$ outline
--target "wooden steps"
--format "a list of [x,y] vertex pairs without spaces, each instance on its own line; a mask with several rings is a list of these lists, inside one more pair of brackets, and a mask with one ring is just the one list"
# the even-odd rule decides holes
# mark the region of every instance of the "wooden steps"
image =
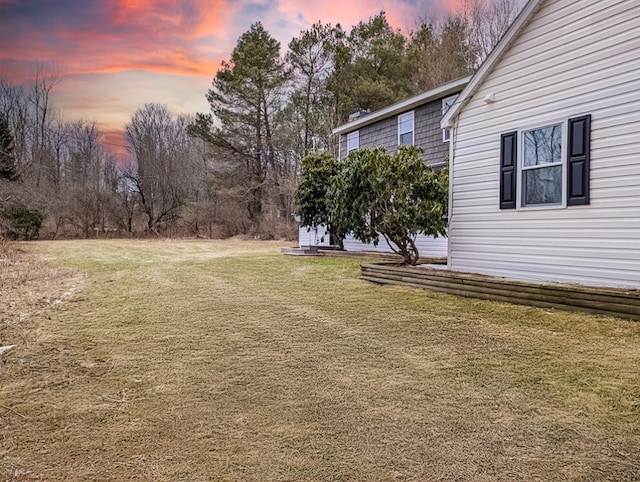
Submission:
[[640,291],[631,289],[619,289],[599,288],[576,285],[534,283],[469,273],[464,273],[425,267],[413,267],[391,263],[368,263],[361,265],[361,278],[375,283],[400,285],[418,288],[455,295],[548,308],[555,308],[574,311],[581,311],[636,320],[640,320]]
[[[319,252],[325,256],[357,258],[369,258],[378,259],[382,262],[397,264],[402,264],[402,256],[391,252],[373,251],[347,251],[335,249],[319,248]],[[440,257],[420,257],[419,262],[423,264],[433,264],[446,265],[448,259]]]
[[281,253],[286,255],[297,256],[319,256],[323,255],[319,252],[317,247],[313,246],[314,247],[285,247],[281,248]]

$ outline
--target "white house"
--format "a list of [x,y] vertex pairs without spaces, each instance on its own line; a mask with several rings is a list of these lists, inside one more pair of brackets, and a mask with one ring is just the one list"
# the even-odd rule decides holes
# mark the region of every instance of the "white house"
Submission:
[[640,0],[529,0],[515,22],[443,118],[442,127],[451,129],[450,160],[451,174],[448,264],[450,269],[519,279],[615,287],[640,288]]
[[[304,249],[312,247],[328,247],[331,245],[330,240],[330,235],[325,225],[310,227],[299,225],[298,230],[298,243],[300,248]],[[299,224],[299,217],[296,216],[296,220]]]

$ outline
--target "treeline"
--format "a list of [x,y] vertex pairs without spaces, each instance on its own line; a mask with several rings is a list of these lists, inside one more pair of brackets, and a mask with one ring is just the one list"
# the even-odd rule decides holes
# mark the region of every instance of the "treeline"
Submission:
[[229,59],[223,63],[206,95],[212,113],[177,117],[163,104],[148,104],[138,109],[124,128],[129,158],[120,161],[110,154],[96,121],[64,122],[62,113],[51,105],[51,91],[64,79],[57,70],[39,66],[32,81],[21,85],[0,77],[0,230],[14,238],[131,236],[152,234],[221,237],[246,234],[262,237],[295,236],[294,197],[302,158],[310,152],[326,150],[335,154],[337,143],[330,129],[347,121],[349,114],[360,109],[374,110],[473,72],[505,31],[516,13],[514,0],[467,0],[459,13],[443,18],[424,16],[409,33],[390,27],[384,11],[346,31],[343,26],[317,23],[290,41],[285,52],[259,21],[240,37]]

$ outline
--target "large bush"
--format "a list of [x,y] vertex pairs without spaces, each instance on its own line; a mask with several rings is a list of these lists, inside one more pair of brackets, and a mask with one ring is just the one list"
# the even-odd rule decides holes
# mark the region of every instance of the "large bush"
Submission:
[[10,182],[0,178],[0,235],[12,240],[30,240],[37,239],[43,222],[45,217],[45,204],[40,198],[19,182]]
[[37,239],[45,216],[42,210],[35,206],[29,206],[23,203],[15,202],[3,207],[0,213],[1,222],[4,233],[9,239],[18,240],[18,239],[29,240]]
[[302,170],[299,184],[295,194],[296,213],[300,216],[301,225],[310,228],[321,226],[326,226],[335,243],[341,248],[346,232],[342,226],[333,218],[327,204],[327,192],[333,179],[339,171],[339,163],[333,156],[326,152],[308,154],[302,161]]
[[353,152],[340,164],[338,173],[332,179],[327,198],[327,205],[332,221],[353,233],[355,238],[366,243],[372,242],[377,246],[381,235],[394,252],[401,255],[406,263],[414,265],[418,262],[419,253],[414,240],[419,233],[435,237],[446,235],[448,198],[448,172],[444,170],[437,172],[422,162],[419,148],[402,146],[394,155],[388,155],[383,148],[365,149]]

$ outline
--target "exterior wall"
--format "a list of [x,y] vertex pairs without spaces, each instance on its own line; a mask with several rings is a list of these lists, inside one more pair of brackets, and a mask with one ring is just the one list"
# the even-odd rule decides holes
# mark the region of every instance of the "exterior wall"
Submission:
[[446,167],[445,160],[449,153],[449,142],[444,142],[442,129],[440,127],[440,122],[442,118],[442,98],[419,107],[415,112],[415,144],[423,148],[424,152],[422,157],[427,165]]
[[[435,238],[418,235],[416,239],[416,245],[420,253],[421,257],[430,257],[443,258],[447,256],[447,238]],[[306,247],[314,246],[323,247],[330,247],[330,236],[324,226],[319,226],[317,232],[313,229],[308,230],[307,227],[301,226],[299,229],[299,247]],[[350,234],[344,241],[344,247],[345,251],[355,251],[353,252],[366,251],[389,253],[393,252],[382,238],[378,246],[363,243],[353,238]]]
[[303,247],[320,246],[325,247],[330,246],[329,234],[326,230],[325,226],[318,226],[317,230],[312,228],[310,228],[303,226],[299,226],[299,247]]
[[[447,256],[447,238],[442,237],[436,238],[420,235],[416,237],[416,246],[421,257],[428,257],[443,258]],[[372,244],[365,244],[355,239],[350,234],[344,241],[344,247],[345,251],[370,251],[388,253],[392,252],[384,239],[381,239],[377,247]]]
[[[444,166],[445,159],[449,152],[449,142],[442,141],[442,130],[440,126],[442,115],[442,99],[437,99],[414,109],[414,142],[424,150],[423,159],[429,165],[437,165]],[[360,148],[373,147],[384,147],[388,153],[394,153],[398,146],[398,114],[359,128]],[[346,141],[347,133],[340,135],[340,159],[346,158]]]
[[[423,160],[429,165],[441,167],[445,166],[445,160],[449,153],[449,142],[444,142],[440,123],[442,116],[442,97],[406,112],[414,111],[414,142],[423,149]],[[359,128],[359,148],[384,147],[388,153],[394,153],[398,147],[398,115],[392,116]],[[422,257],[447,257],[447,238],[437,238],[422,236],[417,236],[416,243],[419,252]],[[344,240],[344,247],[346,251],[361,251],[392,252],[383,239],[377,247],[372,244],[365,244],[355,240],[351,235]],[[346,143],[347,133],[340,135],[340,159],[346,158]],[[446,97],[453,95],[449,93]]]
[[[450,229],[449,264],[451,269],[520,279],[640,288],[640,3],[636,0],[549,0],[542,3],[540,8],[461,112],[453,135],[454,149]],[[590,205],[556,208],[499,210],[500,134],[512,131],[544,126],[584,114],[591,114]],[[495,94],[495,103],[486,104],[483,100],[490,93]]]
[[[397,140],[397,116],[394,116],[363,127],[359,130],[360,144],[360,148],[373,147],[384,147],[389,152],[396,152],[398,143]],[[346,149],[344,152],[346,158]]]
[[[428,165],[443,166],[446,157],[449,153],[449,142],[442,141],[442,130],[440,126],[442,115],[442,99],[437,99],[414,109],[414,143],[423,148],[423,159]],[[394,115],[374,123],[359,128],[359,148],[374,147],[384,147],[388,153],[394,153],[398,147],[398,115]],[[424,236],[417,236],[416,244],[421,257],[447,257],[447,238],[436,238]],[[372,244],[365,244],[356,240],[351,235],[344,240],[344,250],[349,251],[360,251],[393,252],[383,239],[377,247]],[[347,134],[341,134],[340,139],[340,159],[346,157],[346,142]]]

